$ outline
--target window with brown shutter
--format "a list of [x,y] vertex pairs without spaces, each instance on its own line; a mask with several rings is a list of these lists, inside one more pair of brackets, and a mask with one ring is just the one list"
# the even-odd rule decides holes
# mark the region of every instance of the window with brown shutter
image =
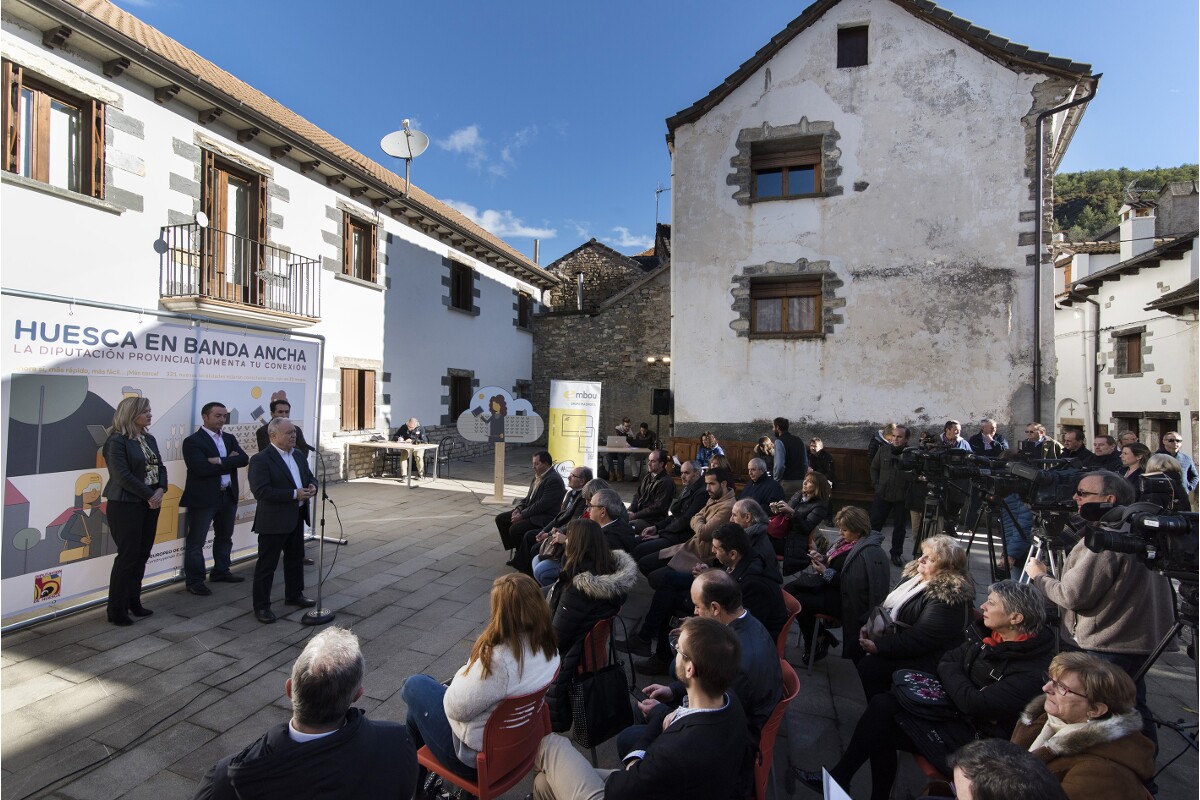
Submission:
[[840,28],[837,33],[837,68],[845,68],[864,66],[868,64],[868,25]]
[[1117,375],[1141,374],[1143,370],[1142,356],[1144,328],[1140,328],[1134,331],[1128,331],[1113,334],[1113,340],[1116,358],[1115,371]]
[[533,306],[533,300],[532,296],[524,292],[518,292],[517,327],[528,330],[531,326],[531,322]]
[[342,268],[343,274],[374,283],[377,279],[377,230],[375,225],[356,218],[343,211],[343,257]]
[[752,198],[757,200],[792,197],[816,196],[823,193],[822,178],[822,140],[820,136],[754,143],[751,148]]
[[2,66],[5,91],[2,123],[5,135],[3,168],[8,171],[67,190],[102,199],[104,195],[105,105],[99,101],[88,98],[78,98],[40,81],[21,66],[4,60]]
[[474,270],[467,265],[457,262],[452,262],[451,269],[450,301],[453,308],[469,311],[473,309],[474,301]]
[[341,368],[341,430],[348,431],[367,430],[375,427],[375,371],[350,368]]

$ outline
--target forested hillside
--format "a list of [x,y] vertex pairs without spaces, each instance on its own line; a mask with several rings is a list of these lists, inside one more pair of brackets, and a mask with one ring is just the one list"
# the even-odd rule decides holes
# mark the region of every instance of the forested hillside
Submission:
[[1164,185],[1172,182],[1197,180],[1198,168],[1196,164],[1186,164],[1177,167],[1142,170],[1121,169],[1060,173],[1056,176],[1054,186],[1055,196],[1054,212],[1056,230],[1065,232],[1070,241],[1088,240],[1118,224],[1117,214],[1125,193],[1132,183],[1135,190],[1151,190],[1138,195],[1146,199],[1153,199]]

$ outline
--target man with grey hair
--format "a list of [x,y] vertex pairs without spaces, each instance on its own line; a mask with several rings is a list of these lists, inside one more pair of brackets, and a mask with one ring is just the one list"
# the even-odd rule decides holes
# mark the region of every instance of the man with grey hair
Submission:
[[593,495],[588,506],[588,517],[599,524],[611,549],[631,552],[638,542],[633,527],[622,519],[622,513],[625,509],[624,504],[617,492],[611,489],[602,489]]
[[747,470],[750,480],[743,486],[740,498],[756,500],[763,509],[769,509],[773,503],[783,501],[787,498],[782,487],[768,472],[766,462],[760,458],[753,458],[748,462]]
[[363,693],[362,680],[366,666],[357,637],[347,630],[331,626],[312,637],[296,661],[283,689],[294,707],[290,722],[276,725],[247,748],[218,762],[203,777],[194,800],[235,800],[252,797],[267,800],[317,797],[332,800],[372,797],[409,798],[414,792],[417,774],[416,752],[406,727],[396,722],[367,720],[363,711],[351,706]]
[[[1052,576],[1041,561],[1032,560],[1024,567],[1033,584],[1063,611],[1063,634],[1070,634],[1079,648],[1126,670],[1132,678],[1174,624],[1174,604],[1168,579],[1144,567],[1136,555],[1105,550],[1098,553],[1087,548],[1082,538],[1071,550],[1064,561],[1060,578]],[[1124,507],[1133,503],[1135,496],[1131,484],[1116,473],[1102,470],[1083,474],[1074,493],[1077,507],[1084,516],[1084,505],[1106,502],[1114,507],[1100,518],[1102,522],[1119,523],[1124,514]],[[1145,678],[1137,681],[1137,707],[1144,720],[1143,733],[1157,745],[1156,727],[1146,704]]]

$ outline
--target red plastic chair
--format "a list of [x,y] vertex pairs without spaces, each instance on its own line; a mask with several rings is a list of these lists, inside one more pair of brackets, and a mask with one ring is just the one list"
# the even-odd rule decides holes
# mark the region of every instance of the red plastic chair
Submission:
[[613,620],[611,617],[597,621],[584,639],[582,657],[576,671],[577,675],[593,672],[607,664],[609,656],[608,647]]
[[778,653],[781,659],[785,658],[786,654],[787,641],[790,633],[793,622],[802,609],[800,602],[792,595],[785,590],[781,590],[785,606],[789,614],[788,618],[777,637],[777,643]]
[[760,758],[754,769],[755,791],[756,800],[765,800],[768,781],[772,769],[776,736],[787,708],[799,692],[799,680],[794,668],[782,657],[780,663],[783,681],[784,695],[773,710],[762,728],[759,747]]
[[550,731],[549,712],[544,700],[550,683],[535,692],[503,700],[489,717],[484,730],[482,750],[477,757],[477,782],[471,782],[441,765],[425,745],[417,753],[418,763],[444,780],[466,790],[482,800],[499,797],[522,780],[532,768],[540,742]]
[[921,770],[924,775],[932,781],[940,781],[951,782],[951,779],[941,774],[934,765],[922,756],[914,753],[913,757],[917,767]]

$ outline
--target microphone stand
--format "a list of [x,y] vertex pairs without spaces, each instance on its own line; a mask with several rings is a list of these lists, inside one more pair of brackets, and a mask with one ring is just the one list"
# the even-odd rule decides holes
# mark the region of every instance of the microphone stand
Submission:
[[315,607],[303,614],[300,622],[305,625],[318,625],[327,623],[335,619],[335,611],[323,608],[323,595],[324,569],[323,562],[325,541],[340,545],[348,544],[346,539],[328,539],[324,536],[325,528],[325,510],[328,501],[327,482],[323,460],[319,450],[314,449],[320,466],[321,476],[319,483],[321,490],[321,512],[319,522],[320,533],[317,537],[319,542],[317,595]]

